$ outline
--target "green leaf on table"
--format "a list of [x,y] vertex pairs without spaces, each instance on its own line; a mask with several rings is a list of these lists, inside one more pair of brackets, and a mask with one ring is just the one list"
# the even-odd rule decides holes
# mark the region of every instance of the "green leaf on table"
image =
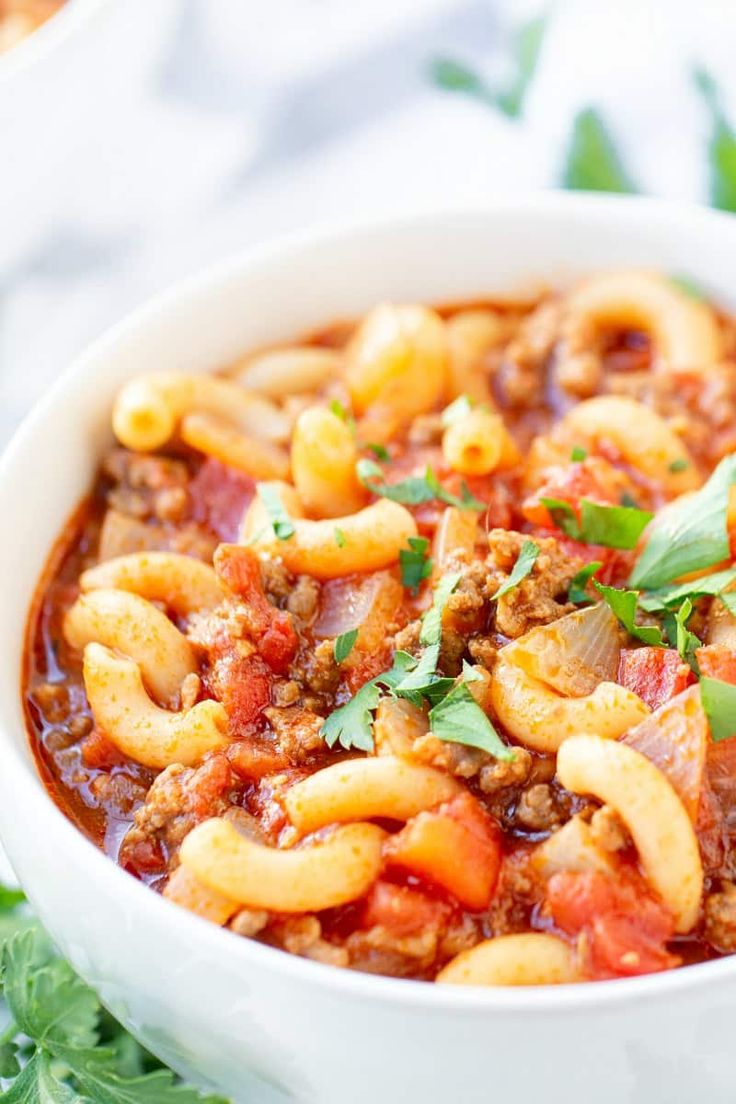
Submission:
[[563,500],[542,497],[540,501],[546,506],[555,525],[568,536],[579,542],[626,550],[634,548],[647,525],[654,515],[650,512],[629,506],[614,506],[601,504],[585,498],[580,501],[580,518],[570,504]]
[[730,558],[730,545],[727,527],[727,514],[730,488],[736,481],[736,453],[723,458],[706,483],[694,494],[674,500],[662,510],[648,540],[631,573],[630,582],[633,587],[651,589],[663,587],[684,575],[710,567]]
[[493,600],[497,600],[512,590],[530,574],[539,555],[541,549],[533,540],[526,540],[521,548],[516,562],[509,576],[493,596]]
[[623,193],[632,193],[637,191],[625,169],[611,138],[598,112],[592,108],[586,108],[577,115],[573,124],[572,138],[568,149],[562,177],[562,186],[569,190]]
[[99,1051],[93,1050],[84,1052],[67,1052],[60,1056],[70,1065],[74,1078],[87,1098],[97,1104],[227,1104],[223,1097],[203,1094],[192,1087],[176,1083],[173,1074],[167,1069],[162,1069],[134,1078],[123,1078],[108,1062],[101,1060]]
[[509,761],[514,758],[513,749],[504,744],[488,717],[475,700],[466,683],[461,680],[429,711],[430,731],[442,741],[458,743],[483,750],[500,760]]
[[702,677],[699,684],[702,704],[709,721],[713,741],[719,741],[736,735],[736,685],[712,678]]
[[643,626],[636,623],[636,615],[638,600],[638,592],[634,590],[622,590],[593,581],[594,586],[622,625],[631,636],[650,646],[667,646],[660,628],[654,626]]
[[708,146],[709,172],[709,202],[713,207],[732,212],[736,211],[736,134],[727,119],[722,106],[720,90],[712,75],[702,68],[697,68],[694,73],[694,80],[709,113],[711,129]]

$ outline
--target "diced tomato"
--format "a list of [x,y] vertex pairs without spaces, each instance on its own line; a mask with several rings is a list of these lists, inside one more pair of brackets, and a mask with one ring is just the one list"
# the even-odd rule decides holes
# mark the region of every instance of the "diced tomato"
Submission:
[[468,792],[440,805],[436,811],[425,811],[408,821],[404,828],[387,842],[385,849],[387,862],[407,870],[446,890],[467,908],[479,910],[488,906],[497,883],[502,861],[502,839],[500,830],[495,822]]
[[[702,706],[698,687],[693,686],[663,705],[627,733],[622,741],[647,757],[664,773],[678,794],[693,821],[697,818],[704,782],[706,759],[710,738],[708,722]],[[644,651],[653,651],[656,649],[640,649]]]
[[736,651],[725,646],[715,644],[699,648],[696,652],[696,658],[701,675],[733,684],[736,684]]
[[198,767],[184,785],[186,809],[199,819],[203,819],[212,815],[213,806],[233,787],[233,777],[228,760],[224,753],[218,753],[213,755]]
[[189,485],[190,508],[192,519],[206,525],[223,541],[235,540],[245,510],[255,494],[255,481],[249,476],[211,458],[207,458]]
[[83,739],[80,746],[83,761],[88,768],[95,769],[108,770],[112,767],[121,765],[126,762],[126,757],[109,739],[104,733],[97,729],[93,729],[91,733]]
[[675,650],[658,647],[643,647],[621,650],[618,673],[618,682],[639,696],[654,711],[685,689],[695,680],[692,671]]
[[228,588],[247,604],[251,618],[253,641],[262,657],[276,673],[284,673],[293,659],[298,646],[298,638],[289,613],[278,609],[270,603],[264,592],[258,558],[251,548],[230,544],[221,544],[215,552],[214,566],[219,576]]
[[390,653],[387,648],[381,648],[375,654],[363,654],[356,663],[345,672],[345,684],[353,696],[362,686],[372,678],[390,668],[391,664]]
[[[718,869],[729,851],[736,847],[736,736],[708,745],[706,760],[706,785],[698,823],[696,827],[704,857],[710,860],[709,870]],[[734,871],[730,869],[722,872],[731,878]],[[706,844],[710,850],[705,850]]]
[[447,919],[451,910],[447,903],[408,886],[394,884],[384,880],[377,880],[365,901],[361,922],[363,928],[382,926],[399,937],[440,927]]
[[250,739],[235,741],[227,750],[227,755],[233,770],[242,778],[248,780],[257,780],[283,769],[289,765],[289,758],[277,748],[263,742],[256,742]]
[[553,875],[548,884],[547,903],[555,924],[567,935],[575,937],[584,935],[583,947],[590,976],[595,979],[629,976],[666,970],[679,964],[679,959],[668,952],[665,945],[674,935],[674,922],[671,914],[662,903],[655,899],[635,874],[614,878],[597,871],[564,872]]
[[213,663],[208,676],[210,685],[215,695],[225,706],[233,733],[242,736],[250,733],[263,722],[262,711],[270,702],[271,671],[257,652],[243,657],[233,646],[222,650]]
[[584,498],[603,504],[618,504],[621,496],[621,474],[598,458],[587,460],[549,469],[547,480],[530,496],[523,503],[521,509],[524,516],[533,524],[537,526],[556,528],[548,509],[541,500],[546,497],[569,503],[577,514],[580,502]]

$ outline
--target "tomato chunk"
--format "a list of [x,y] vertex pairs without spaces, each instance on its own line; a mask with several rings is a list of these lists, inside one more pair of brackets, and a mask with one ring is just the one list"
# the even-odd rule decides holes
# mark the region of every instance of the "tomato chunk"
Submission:
[[679,964],[679,959],[667,951],[665,944],[674,934],[674,924],[672,916],[662,903],[655,899],[634,874],[615,879],[597,871],[564,872],[553,875],[548,884],[547,903],[555,924],[567,935],[577,937],[582,935],[587,971],[593,979],[612,978],[650,973],[668,969]]
[[406,936],[442,926],[450,915],[450,905],[409,886],[399,885],[380,879],[374,885],[366,900],[362,917],[362,927],[383,926],[398,937]]
[[733,684],[736,684],[736,651],[725,646],[713,644],[699,648],[696,652],[696,658],[701,675]]
[[412,818],[398,834],[390,838],[384,849],[388,865],[397,865],[445,889],[467,908],[478,910],[488,907],[497,883],[502,859],[501,833],[495,822],[467,792],[441,805],[434,811],[425,811]]
[[268,600],[264,591],[258,558],[252,549],[240,545],[223,544],[218,547],[214,557],[215,570],[228,588],[246,603],[250,617],[250,630],[253,641],[262,657],[275,673],[284,673],[293,659],[298,646],[298,638],[289,613],[278,609]]
[[536,491],[523,502],[521,509],[524,516],[534,525],[556,528],[548,508],[541,500],[545,498],[567,502],[579,516],[580,501],[585,498],[603,504],[619,504],[622,490],[629,486],[624,476],[605,461],[595,456],[581,462],[574,462],[568,465],[550,468],[547,472],[547,479]]
[[209,673],[209,683],[215,697],[222,702],[228,714],[231,731],[240,736],[251,733],[262,721],[262,710],[271,703],[270,694],[272,675],[262,658],[257,654],[243,656],[232,646],[221,652],[215,660]]
[[675,650],[658,647],[645,647],[621,650],[618,674],[618,682],[642,698],[651,709],[655,710],[684,690],[694,679],[692,671]]

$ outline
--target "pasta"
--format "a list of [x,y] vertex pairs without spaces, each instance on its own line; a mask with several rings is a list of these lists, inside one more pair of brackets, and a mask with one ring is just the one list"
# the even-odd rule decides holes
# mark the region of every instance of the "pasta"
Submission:
[[103,457],[97,481],[49,561],[28,620],[22,691],[31,743],[51,795],[109,857],[175,905],[238,936],[328,965],[449,985],[536,986],[595,982],[665,971],[736,951],[736,842],[728,828],[736,817],[736,500],[734,463],[736,321],[687,295],[665,274],[596,273],[570,291],[446,307],[390,303],[270,350],[245,353],[221,375],[142,374],[121,387],[111,414],[117,444]]

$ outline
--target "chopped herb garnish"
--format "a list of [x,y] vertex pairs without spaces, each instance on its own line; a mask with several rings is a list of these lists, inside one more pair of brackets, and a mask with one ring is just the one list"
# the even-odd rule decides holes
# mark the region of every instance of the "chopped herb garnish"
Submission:
[[710,567],[730,558],[730,546],[727,528],[727,513],[730,488],[736,480],[736,453],[723,459],[701,489],[686,498],[674,500],[664,508],[651,535],[632,572],[630,582],[633,587],[650,589],[663,587],[684,575]]
[[516,562],[509,576],[493,597],[496,601],[513,589],[530,574],[540,552],[539,546],[533,540],[526,540],[522,546]]
[[566,189],[573,190],[623,193],[629,193],[637,191],[624,167],[610,136],[599,114],[592,108],[586,108],[575,117],[572,137],[563,171],[562,184]]
[[429,712],[430,728],[433,734],[443,741],[458,743],[484,750],[499,760],[509,761],[514,758],[513,749],[504,744],[488,717],[475,700],[466,683],[461,680]]
[[703,708],[708,718],[713,740],[717,742],[736,735],[736,686],[718,679],[703,677],[700,681],[700,691]]
[[429,542],[426,538],[418,537],[408,537],[409,549],[400,549],[399,557],[402,585],[416,594],[422,581],[431,575],[432,569],[432,560],[428,553]]
[[580,570],[573,578],[570,583],[568,594],[568,600],[573,603],[578,604],[590,603],[593,600],[588,593],[586,589],[587,585],[597,571],[603,566],[602,561],[592,561]]
[[343,548],[346,543],[346,538],[344,533],[342,529],[338,527],[334,527],[334,536],[335,542],[339,548]]
[[293,536],[295,528],[283,505],[278,489],[275,485],[267,482],[261,482],[256,485],[257,491],[263,503],[272,525],[276,537],[280,540],[286,540]]
[[473,410],[473,403],[471,399],[468,395],[463,394],[458,397],[443,410],[441,416],[441,421],[443,426],[447,427],[466,416]]
[[698,636],[687,628],[687,623],[693,612],[693,606],[691,600],[687,598],[674,616],[675,632],[675,645],[681,658],[687,662],[696,675],[700,674],[694,652],[703,644]]
[[418,662],[414,660],[415,665],[394,688],[395,695],[408,699],[418,706],[422,705],[425,699],[432,703],[441,699],[447,692],[454,682],[452,678],[437,675],[436,669],[439,658],[440,644],[433,644],[424,649]]
[[[736,580],[736,568],[730,568],[684,583],[660,588],[640,596],[639,605],[648,612],[658,612],[666,608],[678,607],[686,599],[694,600],[700,597],[707,596],[718,597],[728,606],[727,596],[721,592]],[[728,597],[736,597],[736,591]]]
[[375,457],[380,461],[385,462],[391,458],[387,448],[383,444],[372,442],[368,442],[363,447],[372,452]]
[[622,590],[593,581],[593,584],[628,633],[635,638],[650,646],[666,646],[661,630],[655,626],[642,626],[637,624],[635,619],[637,607],[638,593],[634,590]]
[[447,491],[440,483],[432,468],[428,466],[423,476],[414,476],[393,484],[385,483],[383,470],[374,462],[365,458],[358,461],[356,468],[357,475],[362,484],[375,495],[407,505],[417,505],[434,500],[438,500],[465,510],[486,510],[486,504],[471,495],[464,481],[461,485],[461,496],[456,496]]
[[441,640],[442,626],[442,616],[448,600],[460,581],[461,576],[459,572],[444,575],[439,581],[434,591],[432,607],[423,615],[420,636],[420,643],[424,646],[439,644]]
[[575,445],[572,449],[570,456],[572,462],[582,462],[587,458],[588,452],[584,447]]
[[620,497],[620,505],[625,507],[638,508],[637,500],[634,497],[629,491],[624,491]]
[[669,463],[668,468],[669,472],[673,474],[678,474],[688,469],[689,463],[685,458],[679,458]]
[[358,627],[341,634],[335,638],[333,649],[335,662],[339,665],[346,659],[352,650],[356,641],[359,631]]
[[349,701],[331,713],[324,721],[320,733],[329,747],[333,747],[338,742],[346,751],[353,748],[365,751],[372,751],[374,746],[372,729],[373,721],[373,712],[379,703],[383,689],[392,689],[417,662],[405,652],[396,652],[392,668],[365,683]]
[[330,402],[329,407],[330,411],[352,428],[354,428],[354,420],[344,405],[340,400],[333,398]]
[[580,519],[569,502],[543,497],[540,502],[546,506],[556,526],[573,539],[583,543],[594,544],[619,549],[631,549],[635,547],[643,531],[654,514],[633,507],[603,505],[585,498],[580,501]]

